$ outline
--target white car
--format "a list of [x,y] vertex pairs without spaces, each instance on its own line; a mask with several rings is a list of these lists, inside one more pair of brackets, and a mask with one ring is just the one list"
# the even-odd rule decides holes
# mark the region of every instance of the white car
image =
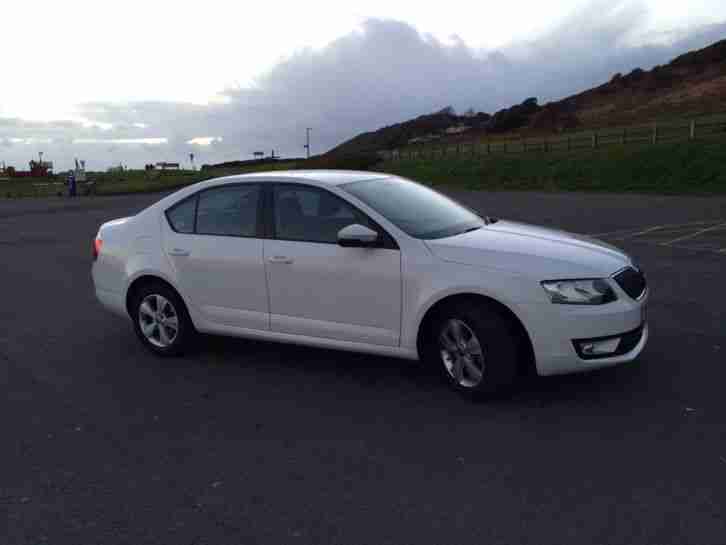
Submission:
[[198,332],[295,343],[436,362],[456,390],[487,394],[510,384],[520,372],[531,368],[541,375],[577,372],[633,361],[647,343],[646,307],[648,295],[645,277],[630,257],[615,247],[587,237],[520,223],[483,217],[426,186],[398,177],[379,173],[323,170],[258,173],[209,180],[178,190],[134,216],[103,223],[94,242],[93,280],[97,297],[104,306],[131,320],[140,340],[157,355],[180,355]]

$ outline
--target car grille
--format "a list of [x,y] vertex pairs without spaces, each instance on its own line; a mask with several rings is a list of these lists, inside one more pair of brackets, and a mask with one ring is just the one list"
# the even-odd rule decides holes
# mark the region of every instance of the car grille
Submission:
[[646,280],[643,273],[631,267],[628,267],[613,277],[618,284],[631,298],[636,299],[640,298],[646,290]]

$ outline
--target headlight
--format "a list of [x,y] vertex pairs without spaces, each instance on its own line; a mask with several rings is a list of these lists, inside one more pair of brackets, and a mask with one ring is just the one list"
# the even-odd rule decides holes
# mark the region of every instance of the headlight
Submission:
[[585,279],[581,280],[558,280],[541,282],[542,286],[549,296],[552,302],[556,304],[591,305],[599,305],[611,302],[617,300],[617,296],[606,280],[602,279]]

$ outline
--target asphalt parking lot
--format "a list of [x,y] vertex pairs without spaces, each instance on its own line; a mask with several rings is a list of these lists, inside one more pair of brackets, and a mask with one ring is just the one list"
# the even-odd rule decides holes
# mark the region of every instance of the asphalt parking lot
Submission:
[[450,392],[433,371],[407,361],[233,339],[209,338],[194,355],[175,360],[158,360],[139,346],[128,323],[105,312],[95,301],[90,280],[91,242],[100,222],[136,212],[159,197],[153,195],[67,200],[0,201],[0,415],[3,437],[0,453],[0,508],[7,525],[0,525],[0,544],[227,544],[282,543],[393,544],[718,544],[726,539],[726,198],[514,193],[456,193],[464,202],[488,214],[597,235],[632,252],[648,275],[651,291],[649,346],[636,364],[584,375],[529,379],[511,397],[475,405]]

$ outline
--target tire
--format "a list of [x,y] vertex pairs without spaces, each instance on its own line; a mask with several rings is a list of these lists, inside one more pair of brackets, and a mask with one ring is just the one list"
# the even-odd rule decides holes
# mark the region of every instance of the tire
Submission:
[[155,354],[161,356],[179,356],[186,352],[192,344],[196,336],[196,332],[189,316],[184,302],[174,289],[161,282],[147,282],[137,289],[133,296],[131,307],[131,316],[137,336],[145,347]]
[[474,301],[459,301],[442,309],[431,324],[426,345],[426,359],[436,364],[449,384],[459,393],[472,398],[480,398],[504,393],[510,390],[516,379],[521,348],[516,330],[510,319],[494,307]]

